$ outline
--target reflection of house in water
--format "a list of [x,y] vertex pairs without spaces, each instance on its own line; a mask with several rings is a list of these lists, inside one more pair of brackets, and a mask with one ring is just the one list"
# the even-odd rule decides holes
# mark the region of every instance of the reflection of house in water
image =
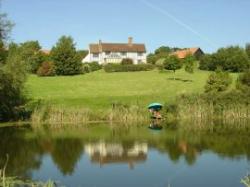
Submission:
[[113,143],[97,142],[99,143],[94,143],[86,144],[85,147],[85,152],[90,155],[91,161],[91,162],[98,163],[102,166],[105,164],[122,163],[128,163],[130,168],[132,169],[133,168],[135,163],[143,162],[147,159],[147,155],[148,147],[146,143],[136,143],[132,146],[130,148],[126,148],[121,144],[117,143]]

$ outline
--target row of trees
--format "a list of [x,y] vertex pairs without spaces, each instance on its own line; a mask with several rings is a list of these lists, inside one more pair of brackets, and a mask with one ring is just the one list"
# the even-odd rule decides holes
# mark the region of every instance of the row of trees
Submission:
[[238,46],[232,46],[224,48],[221,48],[216,52],[212,54],[207,54],[201,58],[199,69],[204,70],[214,71],[218,68],[220,68],[224,71],[235,72],[241,72],[245,70],[250,68],[250,45],[248,44],[245,49]]
[[9,45],[9,49],[6,53],[16,47],[19,51],[20,59],[24,62],[25,69],[30,73],[37,73],[42,76],[63,75],[73,75],[82,73],[82,66],[81,59],[86,55],[86,51],[77,51],[75,47],[75,43],[71,37],[62,36],[53,48],[49,54],[43,52],[40,45],[38,41],[28,41],[24,43],[18,44],[13,43]]

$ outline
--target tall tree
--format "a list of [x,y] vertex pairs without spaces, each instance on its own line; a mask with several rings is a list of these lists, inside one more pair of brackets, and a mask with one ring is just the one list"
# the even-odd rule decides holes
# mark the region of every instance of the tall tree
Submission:
[[41,49],[41,47],[38,41],[28,41],[20,44],[22,60],[23,60],[25,64],[28,71],[32,73],[36,73],[41,64],[46,60],[46,58],[44,54],[40,51]]
[[82,65],[80,57],[76,50],[75,45],[72,38],[68,36],[62,36],[57,43],[52,49],[51,53],[51,57],[55,64],[56,72],[57,75],[71,75],[80,74],[82,70]]
[[0,69],[0,121],[6,121],[10,120],[17,119],[22,116],[18,115],[21,114],[23,109],[22,107],[25,103],[26,101],[23,90],[24,90],[24,83],[26,78],[26,74],[25,67],[21,58],[20,52],[19,48],[15,45],[12,44],[9,49],[8,58],[7,56],[6,64],[1,68]]

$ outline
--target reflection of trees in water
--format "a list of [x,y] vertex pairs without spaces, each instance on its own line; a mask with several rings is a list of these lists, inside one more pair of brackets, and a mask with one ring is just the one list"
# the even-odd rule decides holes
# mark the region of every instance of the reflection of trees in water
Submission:
[[250,138],[248,133],[239,133],[233,132],[220,134],[216,133],[187,133],[168,130],[158,133],[153,133],[145,127],[141,128],[134,127],[123,130],[123,128],[109,130],[108,125],[98,130],[98,126],[88,130],[89,131],[78,129],[75,137],[73,129],[62,130],[67,133],[70,130],[72,137],[64,137],[65,133],[59,134],[53,130],[48,133],[35,133],[31,130],[27,128],[0,128],[0,167],[2,167],[6,159],[6,153],[8,153],[10,158],[7,169],[7,174],[21,176],[30,177],[32,170],[38,170],[41,164],[42,157],[45,153],[49,153],[60,171],[65,175],[69,175],[73,173],[77,163],[83,153],[83,142],[87,143],[100,142],[100,138],[105,142],[110,142],[118,144],[122,148],[123,152],[119,157],[112,155],[103,156],[94,153],[92,159],[105,164],[125,162],[126,163],[135,163],[147,160],[147,153],[141,152],[131,154],[136,142],[146,142],[149,147],[157,149],[161,152],[166,153],[173,162],[178,162],[183,157],[188,165],[194,164],[200,153],[205,150],[209,150],[222,157],[226,157],[234,159],[240,156],[246,156],[250,161]]
[[6,127],[8,128],[0,128],[0,139],[1,137],[0,145],[0,167],[1,167],[5,164],[6,160],[6,154],[10,155],[9,156],[9,162],[8,162],[6,174],[8,175],[15,176],[22,176],[28,178],[29,178],[31,174],[31,170],[40,168],[41,162],[41,157],[42,151],[39,146],[39,144],[37,140],[32,140],[26,139],[25,140],[24,135],[27,129],[19,130],[14,129],[16,128],[12,128]]
[[205,150],[209,150],[222,157],[226,157],[234,159],[240,156],[246,156],[250,161],[250,138],[247,133],[243,134],[236,133],[230,134],[232,133],[218,134],[214,133],[214,134],[210,133],[194,134],[191,133],[181,134],[176,133],[173,138],[171,135],[167,135],[161,138],[156,141],[150,141],[150,145],[155,148],[164,153],[165,152],[167,153],[169,158],[174,162],[178,162],[183,156],[187,164],[192,165],[194,164],[197,158],[201,152]]
[[51,153],[52,158],[55,163],[63,174],[65,175],[69,175],[73,173],[78,160],[79,160],[81,156],[83,151],[83,147],[82,142],[78,139],[71,139],[65,138],[67,139],[57,139],[53,141],[53,149]]

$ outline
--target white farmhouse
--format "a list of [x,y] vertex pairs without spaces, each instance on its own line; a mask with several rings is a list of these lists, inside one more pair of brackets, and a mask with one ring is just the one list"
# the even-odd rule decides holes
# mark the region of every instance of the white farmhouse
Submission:
[[113,63],[119,63],[123,60],[121,59],[129,58],[133,60],[134,64],[146,63],[146,49],[145,44],[139,44],[133,43],[133,39],[134,38],[130,37],[128,39],[128,43],[104,43],[100,40],[98,44],[90,44],[89,47],[89,54],[83,59],[82,63],[92,62],[96,61],[100,64]]

